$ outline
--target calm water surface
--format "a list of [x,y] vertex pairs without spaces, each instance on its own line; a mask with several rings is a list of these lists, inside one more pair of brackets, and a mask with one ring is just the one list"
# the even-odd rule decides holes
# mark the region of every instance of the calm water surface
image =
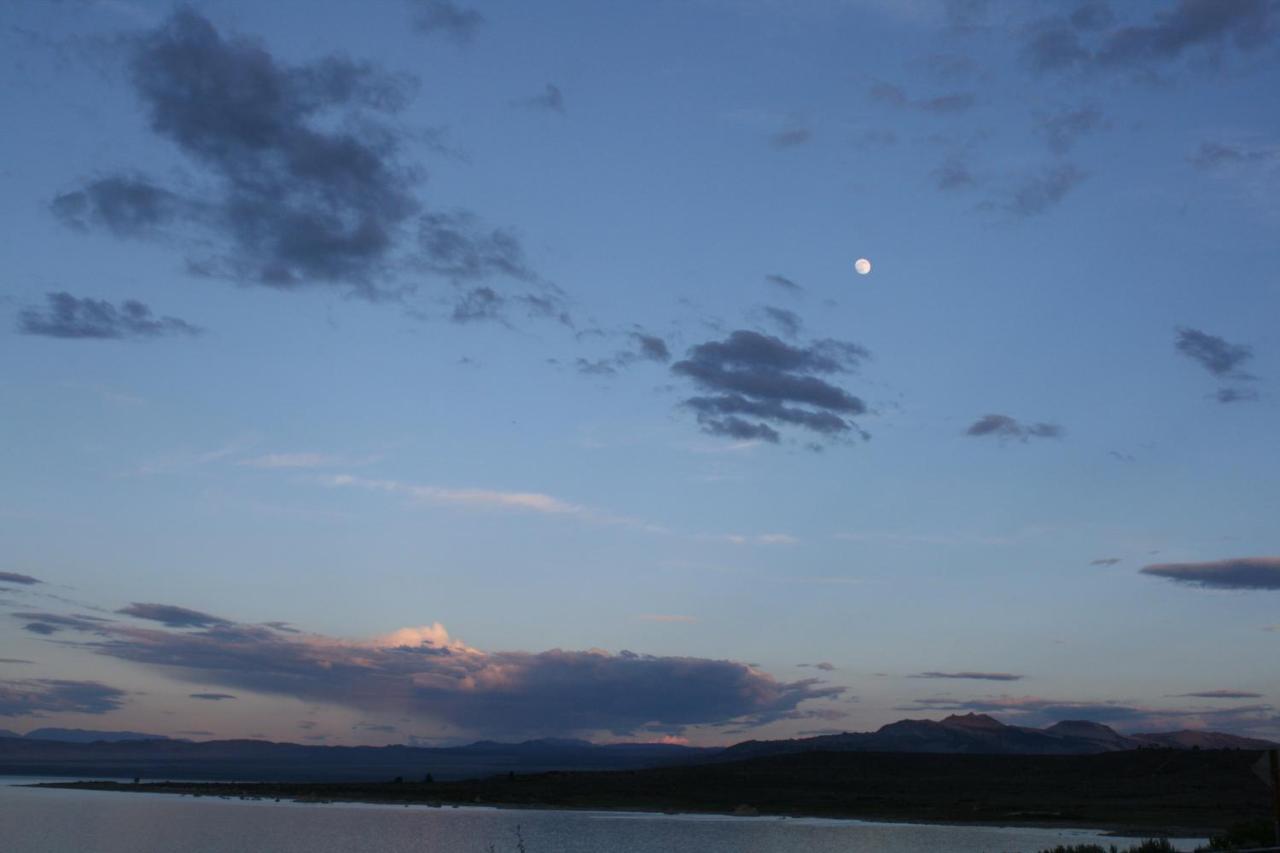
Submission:
[[[37,780],[6,778],[0,781],[0,848],[6,853],[349,853],[485,853],[491,844],[497,853],[515,852],[518,826],[528,853],[911,853],[1031,853],[1060,843],[1113,842],[1096,831],[916,825],[813,819],[748,818],[461,808],[442,808],[347,804],[303,804],[104,792],[31,789],[14,785]],[[1191,850],[1195,840],[1181,840],[1180,847]]]

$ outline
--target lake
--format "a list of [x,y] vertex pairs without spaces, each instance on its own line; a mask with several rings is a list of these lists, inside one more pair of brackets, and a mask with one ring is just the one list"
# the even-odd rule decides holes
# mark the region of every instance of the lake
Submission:
[[[1127,843],[1089,830],[899,824],[841,820],[646,814],[351,804],[309,804],[17,787],[34,779],[7,778],[0,782],[0,845],[6,853],[382,853],[487,853],[516,853],[520,837],[527,853],[869,853],[1031,853],[1061,843]],[[1196,839],[1179,840],[1179,849],[1192,850]]]

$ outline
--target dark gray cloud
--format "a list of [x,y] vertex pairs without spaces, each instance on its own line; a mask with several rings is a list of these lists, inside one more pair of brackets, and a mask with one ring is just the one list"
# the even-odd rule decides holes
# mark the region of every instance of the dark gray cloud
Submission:
[[1208,45],[1233,44],[1241,50],[1254,50],[1270,42],[1276,34],[1277,4],[1272,0],[1180,0],[1170,11],[1159,13],[1147,24],[1121,27],[1111,31],[1097,53],[1098,61],[1105,65],[1129,65],[1145,62],[1160,62],[1174,60],[1190,49]]
[[43,583],[39,579],[25,574],[4,571],[0,571],[0,582],[24,585],[34,585]]
[[189,698],[210,701],[217,701],[234,700],[238,698],[234,695],[225,693],[209,692],[203,692],[201,693],[193,693],[189,694]]
[[1141,573],[1170,580],[1179,583],[1206,588],[1253,590],[1280,590],[1280,557],[1230,558],[1217,561],[1155,564],[1142,567]]
[[227,620],[198,611],[172,605],[135,602],[115,612],[141,619],[159,622],[168,627],[180,628],[193,627],[207,627],[230,624]]
[[1007,415],[999,414],[988,414],[981,417],[966,429],[965,434],[973,437],[996,437],[1002,439],[1016,439],[1024,443],[1033,438],[1060,438],[1064,432],[1062,427],[1056,424],[1042,422],[1031,424],[1024,424]]
[[1121,558],[1109,557],[1111,558],[1103,558],[1092,560],[1090,563],[1091,566],[1110,566],[1115,565],[1122,561]]
[[[338,55],[294,66],[280,61],[255,39],[223,34],[195,10],[181,7],[157,28],[130,39],[129,78],[148,115],[152,132],[174,144],[199,170],[190,187],[168,187],[135,172],[100,177],[54,199],[52,210],[67,223],[80,228],[103,227],[122,237],[167,236],[191,248],[186,267],[190,273],[285,289],[337,285],[369,299],[402,297],[416,286],[404,283],[407,271],[429,272],[463,282],[498,275],[533,281],[518,240],[510,231],[488,227],[467,211],[425,211],[414,193],[424,174],[401,157],[409,134],[387,121],[409,102],[417,82]],[[455,34],[470,32],[479,17],[448,2],[417,2],[419,28]]]
[[1036,70],[1044,72],[1084,67],[1102,70],[1157,67],[1177,61],[1191,51],[1203,48],[1218,56],[1231,46],[1243,52],[1256,50],[1273,42],[1277,32],[1278,5],[1273,0],[1179,0],[1170,9],[1157,13],[1148,21],[1119,25],[1108,4],[1093,1],[1080,5],[1068,16],[1043,19],[1031,27],[1024,48],[1029,62]]
[[969,110],[977,103],[974,93],[964,92],[957,92],[917,99],[911,98],[901,86],[881,81],[872,85],[868,91],[869,97],[875,101],[899,108],[916,110],[937,115],[961,113]]
[[1053,153],[1061,155],[1068,153],[1080,138],[1102,127],[1103,123],[1103,114],[1096,106],[1087,105],[1076,109],[1068,110],[1052,115],[1041,116],[1036,123],[1036,132],[1042,136]]
[[474,288],[464,293],[455,304],[451,316],[453,322],[462,324],[480,321],[488,321],[501,320],[502,310],[506,300],[492,288],[485,286]]
[[1255,389],[1245,389],[1230,387],[1224,387],[1217,390],[1213,396],[1219,403],[1228,404],[1239,402],[1250,402],[1260,400],[1260,395]]
[[121,708],[127,692],[93,681],[48,679],[0,680],[0,716],[15,717],[40,717],[48,713],[70,713],[103,714]]
[[470,42],[477,31],[484,23],[484,16],[474,9],[462,6],[449,0],[409,0],[412,12],[413,24],[418,31],[428,35],[441,35],[461,44]]
[[781,440],[775,426],[796,426],[828,439],[865,435],[850,418],[868,412],[864,401],[822,377],[849,372],[870,356],[866,349],[856,344],[827,339],[796,347],[777,338],[753,331],[737,330],[721,341],[711,341],[692,347],[686,359],[671,366],[674,373],[689,379],[712,395],[688,397],[682,404],[695,412],[704,432],[741,439]]
[[785,276],[778,274],[769,274],[764,277],[767,282],[786,291],[797,294],[803,292],[803,288],[795,281]]
[[611,376],[638,362],[647,361],[666,363],[671,357],[668,345],[662,337],[639,331],[632,331],[625,336],[633,345],[633,349],[619,350],[610,356],[592,359],[581,357],[576,358],[573,363],[576,370],[584,375]]
[[745,664],[731,661],[591,651],[483,652],[449,639],[440,626],[400,631],[373,642],[352,642],[312,635],[293,637],[257,625],[217,624],[191,631],[113,625],[99,626],[82,646],[103,655],[155,667],[193,681],[351,707],[366,712],[396,713],[444,722],[473,733],[504,736],[609,732],[621,736],[654,726],[678,727],[739,721],[756,724],[787,718],[805,701],[841,696],[845,689],[810,679],[784,683]]
[[415,266],[457,281],[472,281],[497,275],[502,275],[521,280],[531,280],[535,277],[525,260],[522,245],[514,233],[506,229],[486,227],[472,213],[455,211],[447,213],[429,213],[419,217],[417,237],[421,252],[414,262]]
[[1002,206],[1008,212],[1021,217],[1030,217],[1044,213],[1063,201],[1070,192],[1086,178],[1086,174],[1073,165],[1065,163],[1046,167],[1039,172],[1024,177],[1011,191]]
[[94,226],[105,227],[119,237],[154,236],[170,223],[184,216],[197,217],[206,212],[200,205],[152,183],[144,176],[123,174],[93,180],[79,190],[57,196],[51,204],[51,211],[67,225],[84,231]]
[[93,631],[97,629],[111,620],[80,614],[73,615],[44,612],[13,612],[13,618],[25,621],[24,630],[45,636],[51,635],[63,630]]
[[777,133],[770,137],[770,147],[781,150],[802,146],[812,141],[813,133],[809,128],[796,128]]
[[988,672],[966,671],[950,672],[930,671],[908,676],[912,678],[925,679],[948,679],[994,681],[1008,682],[1023,680],[1025,675],[1000,672]]
[[1085,0],[1068,16],[1068,20],[1077,30],[1092,31],[1102,30],[1110,26],[1116,18],[1107,0]]
[[788,338],[796,338],[803,328],[803,322],[797,313],[783,308],[772,306],[763,306],[762,310],[766,318],[770,321]]
[[1250,346],[1242,344],[1232,344],[1220,337],[1189,327],[1181,327],[1176,330],[1175,349],[1181,354],[1195,361],[1211,374],[1217,377],[1249,380],[1255,378],[1239,369],[1253,358],[1253,351]]
[[1214,142],[1203,142],[1190,161],[1199,168],[1206,169],[1229,165],[1240,165],[1260,163],[1280,162],[1280,148],[1273,147],[1257,148]]
[[0,658],[0,664],[24,665],[33,664],[34,662],[26,659],[10,658]]
[[22,334],[71,339],[102,339],[151,338],[169,335],[199,335],[203,330],[178,318],[155,316],[147,305],[135,300],[126,300],[117,306],[108,301],[77,297],[65,292],[52,292],[47,294],[46,308],[27,308],[18,315],[18,329]]
[[517,100],[516,105],[565,115],[566,111],[562,92],[556,85],[548,83],[540,94]]
[[638,348],[638,355],[642,358],[654,361],[665,362],[670,360],[670,351],[665,340],[658,336],[637,332],[632,332],[631,336]]
[[[370,113],[397,111],[407,101],[409,85],[368,65],[335,56],[299,67],[281,65],[260,43],[241,37],[224,38],[205,17],[182,7],[157,28],[138,37],[133,45],[129,75],[149,115],[151,128],[205,168],[216,185],[197,203],[136,176],[106,178],[54,200],[54,210],[67,218],[73,211],[79,221],[102,221],[119,234],[179,225],[208,227],[228,244],[224,253],[191,261],[194,270],[277,287],[293,287],[317,281],[349,283],[370,294],[401,224],[419,208],[408,189],[415,176],[396,162],[397,135],[364,119]],[[340,129],[327,129],[325,119],[336,110]]]
[[1181,694],[1172,694],[1173,698],[1196,698],[1219,699],[1250,699],[1263,698],[1263,694],[1252,692],[1224,689],[1217,689],[1197,692],[1193,692]]

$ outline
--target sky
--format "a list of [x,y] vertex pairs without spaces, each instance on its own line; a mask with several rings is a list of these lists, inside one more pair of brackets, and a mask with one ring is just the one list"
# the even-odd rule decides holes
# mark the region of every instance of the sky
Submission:
[[1088,717],[1127,732],[1200,728],[1280,738],[1280,454],[1276,454],[1280,225],[1280,9],[1276,0],[985,2],[981,0],[699,0],[626,4],[429,0],[294,3],[19,0],[0,7],[0,401],[0,728],[71,727],[338,744],[440,744],[553,736],[705,744],[872,729],[894,720],[979,711],[1022,726]]

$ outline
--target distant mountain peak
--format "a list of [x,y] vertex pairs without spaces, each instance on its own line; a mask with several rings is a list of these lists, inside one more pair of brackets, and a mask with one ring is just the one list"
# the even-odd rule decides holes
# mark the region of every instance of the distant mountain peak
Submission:
[[941,725],[956,727],[999,730],[1009,728],[1005,725],[987,714],[971,713],[961,715],[951,715],[942,720]]

